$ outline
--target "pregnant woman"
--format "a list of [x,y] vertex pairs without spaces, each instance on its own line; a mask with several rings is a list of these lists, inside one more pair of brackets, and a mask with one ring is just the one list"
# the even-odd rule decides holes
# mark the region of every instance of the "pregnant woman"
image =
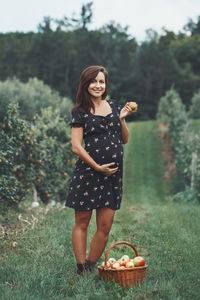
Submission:
[[[120,209],[122,194],[123,160],[123,144],[128,143],[129,132],[125,122],[126,117],[137,110],[137,104],[134,110],[131,109],[128,102],[122,109],[116,100],[105,100],[108,92],[108,75],[106,69],[101,66],[90,66],[82,72],[76,98],[76,103],[72,110],[71,132],[72,150],[79,157],[75,165],[69,189],[66,206],[74,209],[75,213],[75,223],[72,232],[72,243],[77,265],[77,273],[80,274],[86,270],[91,271],[102,254],[106,246],[116,210]],[[97,229],[91,241],[89,250],[88,259],[86,259],[87,240],[87,230],[94,208],[96,211],[96,221]]]

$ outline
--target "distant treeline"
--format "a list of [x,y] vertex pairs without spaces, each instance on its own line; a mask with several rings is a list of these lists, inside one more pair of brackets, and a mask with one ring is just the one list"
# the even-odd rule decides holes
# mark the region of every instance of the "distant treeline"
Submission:
[[190,20],[178,34],[164,29],[160,36],[152,29],[147,31],[146,39],[140,45],[132,35],[128,34],[128,28],[123,28],[118,24],[112,22],[96,30],[89,30],[88,25],[92,19],[92,2],[82,6],[81,14],[77,19],[65,17],[61,20],[55,20],[47,16],[38,27],[38,33],[31,32],[25,33],[15,32],[0,34],[0,82],[14,76],[25,82],[31,77],[36,77],[59,92],[62,96],[66,96],[74,100],[81,72],[87,66],[97,64],[105,66],[109,73],[110,84],[109,93],[110,98],[115,98],[122,104],[130,99],[138,102],[139,106],[137,117],[141,119],[155,119],[158,101],[164,95],[166,91],[172,87],[179,93],[187,109],[195,92],[200,88],[200,15],[196,21]]

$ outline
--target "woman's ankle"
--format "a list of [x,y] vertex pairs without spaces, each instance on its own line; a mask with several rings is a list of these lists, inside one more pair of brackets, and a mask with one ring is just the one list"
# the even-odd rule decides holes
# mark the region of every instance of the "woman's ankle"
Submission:
[[87,272],[87,263],[81,264],[83,263],[77,263],[77,274],[81,274],[85,272],[86,270]]
[[94,268],[97,262],[93,262],[87,259],[86,260],[86,264],[89,271],[92,271]]

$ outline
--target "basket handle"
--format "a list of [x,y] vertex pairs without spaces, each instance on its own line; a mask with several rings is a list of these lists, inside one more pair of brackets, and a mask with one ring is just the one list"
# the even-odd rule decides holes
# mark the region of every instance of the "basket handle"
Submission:
[[130,246],[134,251],[136,256],[138,256],[138,253],[136,249],[131,243],[123,241],[118,241],[120,242],[117,242],[111,245],[106,252],[105,257],[105,266],[107,265],[107,261],[108,255],[111,249],[117,245],[122,244],[124,244]]

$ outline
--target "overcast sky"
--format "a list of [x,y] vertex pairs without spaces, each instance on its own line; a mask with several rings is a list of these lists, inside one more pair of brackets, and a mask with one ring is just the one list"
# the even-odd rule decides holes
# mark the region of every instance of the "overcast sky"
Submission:
[[[89,29],[94,29],[99,28],[113,20],[124,27],[128,25],[130,29],[127,31],[139,41],[145,40],[145,31],[150,28],[155,30],[159,33],[161,33],[162,26],[177,33],[179,32],[188,21],[189,17],[195,21],[197,20],[197,16],[200,15],[200,0],[93,0],[93,16],[92,25],[89,26]],[[30,31],[37,31],[38,24],[42,22],[44,16],[60,19],[65,16],[71,17],[74,12],[77,17],[80,13],[82,4],[90,2],[89,0],[0,0],[0,32],[21,31],[25,32]]]

